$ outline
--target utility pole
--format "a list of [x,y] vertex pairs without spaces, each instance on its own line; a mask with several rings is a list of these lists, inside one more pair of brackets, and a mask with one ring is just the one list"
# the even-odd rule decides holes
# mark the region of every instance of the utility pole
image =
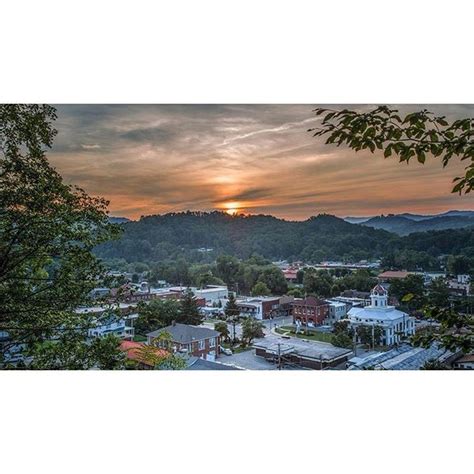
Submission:
[[278,348],[278,370],[281,370],[281,346],[280,348],[281,344],[279,343],[277,344]]

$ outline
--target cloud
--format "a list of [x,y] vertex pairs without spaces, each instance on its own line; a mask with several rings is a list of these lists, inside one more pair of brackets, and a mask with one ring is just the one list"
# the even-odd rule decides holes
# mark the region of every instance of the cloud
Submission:
[[[410,211],[430,213],[451,208],[474,208],[471,196],[450,195],[452,178],[462,173],[463,165],[453,162],[444,170],[438,160],[429,159],[424,166],[414,162],[407,166],[400,165],[395,158],[384,160],[380,154],[358,153],[328,145],[305,131],[317,120],[312,111],[316,105],[64,105],[58,106],[57,137],[50,158],[52,162],[68,181],[79,185],[92,194],[101,195],[110,200],[111,214],[137,217],[141,215],[193,209],[211,210],[236,201],[248,212],[264,212],[287,218],[302,219],[319,212],[358,215]],[[425,107],[450,118],[474,115],[474,106],[411,106],[394,106],[404,113]],[[360,111],[368,106],[358,105]]]

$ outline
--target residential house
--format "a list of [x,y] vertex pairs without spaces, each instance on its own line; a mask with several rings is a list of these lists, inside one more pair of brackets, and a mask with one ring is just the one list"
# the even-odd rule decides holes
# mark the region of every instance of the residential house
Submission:
[[[188,325],[177,323],[174,324],[147,334],[147,338],[148,344],[153,344],[163,348],[171,349],[176,352],[183,352],[189,355],[213,361],[219,356],[220,338],[220,333],[214,330],[205,327]],[[164,340],[160,341],[155,339],[163,333],[169,333],[171,337],[170,342]]]

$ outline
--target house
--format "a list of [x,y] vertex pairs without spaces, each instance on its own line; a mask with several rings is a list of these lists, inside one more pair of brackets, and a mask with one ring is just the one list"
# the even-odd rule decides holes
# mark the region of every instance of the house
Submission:
[[448,283],[448,287],[450,294],[458,296],[470,296],[470,283],[469,279],[465,280],[457,278],[457,279],[448,280],[447,285]]
[[329,316],[329,304],[324,300],[310,296],[302,299],[295,299],[292,304],[293,318],[293,323],[295,324],[300,323],[311,327],[323,324],[324,320]]
[[415,334],[415,318],[409,317],[408,314],[398,310],[393,306],[388,306],[388,294],[385,288],[378,284],[372,289],[370,297],[372,303],[368,306],[362,307],[354,307],[349,310],[348,315],[351,325],[356,331],[358,326],[378,326],[382,328],[382,345],[392,345],[401,341],[402,336],[409,336]]
[[469,353],[471,354],[466,354],[455,360],[452,365],[454,369],[469,370],[474,370],[474,353]]
[[402,279],[406,278],[409,275],[413,273],[414,272],[402,271],[386,271],[379,274],[378,277],[379,282],[384,282],[389,283],[391,280]]
[[[121,342],[120,347],[119,346],[120,351],[125,352],[128,359],[137,363],[139,368],[144,369],[153,369],[153,365],[149,362],[144,359],[139,350],[145,345],[141,343],[125,340]],[[165,358],[170,354],[166,350],[156,348],[156,356]]]
[[297,280],[297,278],[298,268],[291,267],[282,270],[284,276],[287,282],[291,283],[295,283]]
[[280,315],[280,297],[252,297],[248,298],[243,298],[236,301],[241,316],[250,316],[260,320],[265,319],[269,319]]
[[128,340],[132,340],[134,336],[134,329],[130,322],[130,319],[120,318],[112,315],[97,321],[97,325],[93,327],[88,330],[88,336],[92,338],[98,337],[102,337],[113,334],[121,339]]
[[[183,352],[189,355],[208,360],[213,361],[219,356],[220,338],[220,333],[214,330],[200,326],[196,326],[174,323],[174,324],[147,334],[147,340],[148,344],[154,344],[160,347],[171,349],[176,352]],[[171,341],[156,341],[154,340],[163,333],[169,333],[171,337]]]

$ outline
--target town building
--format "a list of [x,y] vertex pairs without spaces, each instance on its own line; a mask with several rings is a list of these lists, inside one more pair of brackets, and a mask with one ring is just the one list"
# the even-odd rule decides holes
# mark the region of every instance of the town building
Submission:
[[292,267],[288,267],[290,268],[283,269],[282,272],[285,278],[288,283],[295,283],[297,280],[297,274],[299,270],[298,268]]
[[[220,338],[220,333],[214,330],[205,327],[188,325],[176,323],[164,328],[151,332],[147,334],[147,340],[148,344],[153,344],[166,349],[171,349],[175,352],[182,352],[195,357],[213,361],[219,356]],[[171,337],[171,342],[165,340],[161,341],[155,340],[163,333],[169,333]]]
[[347,366],[348,370],[365,370],[369,369],[380,370],[419,370],[428,362],[436,361],[448,366],[455,355],[436,344],[432,344],[429,348],[415,347],[408,344],[402,344],[396,348],[383,352],[378,352],[372,353],[364,357],[354,357],[348,361]]
[[354,307],[349,310],[348,315],[351,325],[357,330],[357,326],[379,326],[383,332],[381,345],[392,345],[400,342],[403,337],[409,336],[415,334],[415,318],[410,317],[405,313],[388,304],[388,294],[385,288],[378,284],[372,289],[370,297],[372,303],[368,306],[362,307]]
[[382,283],[390,283],[390,281],[399,279],[403,279],[405,278],[409,275],[413,273],[414,272],[402,271],[395,271],[389,270],[391,271],[386,271],[379,274],[378,277],[378,281]]
[[457,359],[452,363],[452,367],[455,369],[464,370],[474,370],[474,353],[469,353],[471,354],[466,354]]
[[306,325],[310,327],[321,325],[329,315],[329,304],[324,300],[311,296],[301,299],[295,299],[292,304],[293,318],[293,323]]
[[333,325],[334,323],[346,318],[347,316],[347,309],[348,307],[346,303],[337,301],[330,300],[326,300],[329,306],[329,310],[327,318],[322,322],[326,325]]
[[297,338],[286,339],[272,335],[268,335],[264,338],[256,340],[253,344],[256,355],[284,368],[300,368],[315,369],[319,370],[332,368],[344,364],[352,357],[353,353],[350,349],[341,348],[325,343],[313,341],[309,341]]
[[242,298],[237,300],[236,303],[240,311],[240,315],[245,317],[250,316],[260,320],[273,318],[280,315],[280,297],[251,297],[247,298]]
[[224,305],[227,301],[229,294],[227,286],[211,285],[207,285],[204,289],[191,288],[196,298],[200,299],[204,299],[206,305],[215,306],[220,304]]

